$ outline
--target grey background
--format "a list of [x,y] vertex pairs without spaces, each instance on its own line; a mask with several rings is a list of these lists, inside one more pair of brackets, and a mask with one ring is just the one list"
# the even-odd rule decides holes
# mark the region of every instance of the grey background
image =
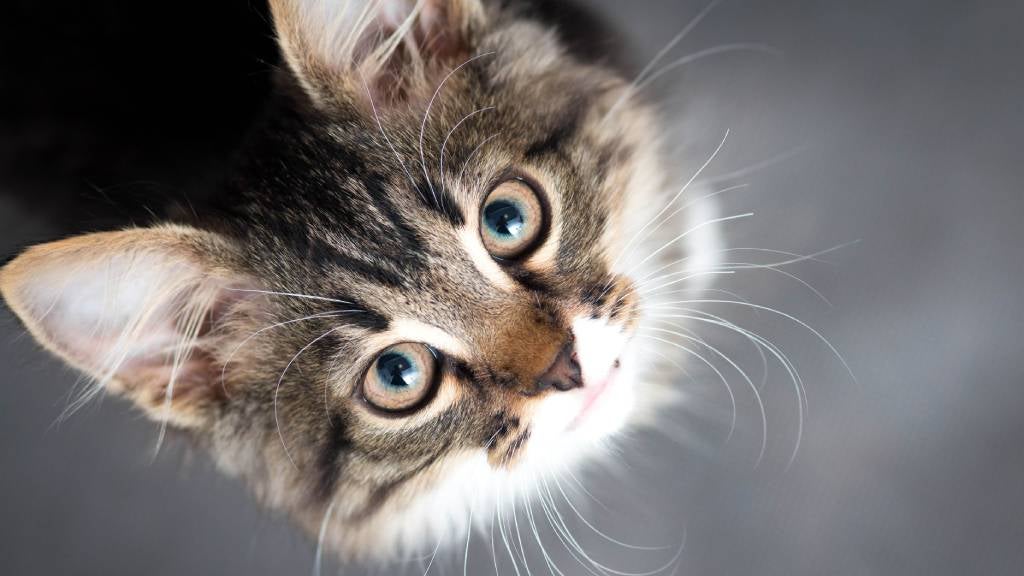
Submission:
[[[576,493],[581,512],[609,535],[641,544],[674,546],[685,532],[679,575],[1019,574],[1024,560],[1024,344],[1020,286],[1024,281],[1022,163],[1024,87],[1020,33],[1024,10],[1019,2],[729,0],[714,11],[673,53],[677,56],[727,42],[763,42],[783,51],[780,57],[752,54],[719,55],[687,67],[663,85],[687,166],[702,159],[729,128],[729,141],[708,174],[751,187],[723,195],[723,214],[754,211],[755,217],[726,226],[728,244],[808,253],[859,240],[816,261],[788,267],[831,300],[831,308],[799,284],[767,271],[747,271],[724,280],[720,287],[800,317],[836,344],[856,375],[856,383],[813,335],[777,316],[721,306],[719,312],[769,337],[793,358],[807,386],[810,406],[798,459],[786,468],[796,431],[795,400],[784,373],[773,368],[763,388],[768,406],[768,453],[755,468],[760,426],[749,392],[735,374],[739,428],[726,442],[727,398],[718,387],[692,383],[695,401],[664,424],[665,434],[635,434],[621,442],[622,458],[581,475],[601,506]],[[44,357],[5,311],[0,320],[0,463],[0,571],[8,574],[300,574],[312,571],[314,547],[284,521],[256,508],[239,487],[172,445],[152,459],[156,430],[119,401],[96,402],[61,425],[55,425],[75,376]],[[700,10],[701,2],[608,2],[595,3],[625,29],[642,63]],[[63,233],[48,214],[60,208],[24,192],[9,178],[0,189],[0,251]],[[641,552],[610,544],[570,517],[569,521],[593,555],[617,570],[644,572],[672,558],[673,549]],[[760,359],[741,339],[703,333],[759,378]],[[484,536],[472,547],[469,574],[494,573]],[[461,556],[436,562],[431,573],[461,573]],[[587,573],[564,553],[554,553],[566,574]],[[533,574],[548,573],[533,544],[528,546]],[[369,571],[422,573],[425,563]],[[552,551],[560,545],[546,532],[541,538]],[[738,176],[728,173],[762,163]],[[506,559],[501,573],[515,573]]]

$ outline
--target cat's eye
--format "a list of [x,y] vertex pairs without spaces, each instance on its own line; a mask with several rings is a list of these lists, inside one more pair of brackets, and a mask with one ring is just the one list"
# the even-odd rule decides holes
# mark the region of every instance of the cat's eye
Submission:
[[536,246],[542,235],[545,215],[542,202],[534,188],[521,179],[512,179],[501,183],[490,192],[482,205],[480,219],[480,232],[483,243],[490,254],[496,258],[512,260],[523,256]]
[[404,412],[416,408],[428,397],[434,386],[438,369],[438,356],[430,347],[417,343],[402,343],[391,346],[379,354],[365,374],[362,389],[363,397],[373,406],[385,412]]

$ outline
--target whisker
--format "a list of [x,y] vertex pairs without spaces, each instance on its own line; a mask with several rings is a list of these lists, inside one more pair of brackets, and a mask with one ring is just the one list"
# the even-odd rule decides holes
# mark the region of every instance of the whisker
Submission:
[[277,323],[267,326],[252,333],[232,349],[227,358],[222,365],[221,378],[220,377],[222,391],[228,395],[225,382],[227,366],[230,364],[233,358],[241,348],[250,341],[264,332],[283,326],[308,320],[342,315],[348,312],[359,312],[357,311],[331,311],[307,316],[300,318]]
[[687,335],[679,331],[650,327],[649,329],[687,339],[704,347],[712,352],[731,366],[746,381],[754,396],[758,407],[762,423],[762,434],[760,451],[757,459],[755,463],[755,469],[763,459],[767,445],[767,418],[763,400],[759,391],[745,371],[728,356],[704,340]]
[[427,576],[433,564],[440,547],[443,540],[444,535],[443,533],[439,535],[438,541],[434,548],[433,552],[430,557],[429,561],[424,571],[423,576]]
[[811,333],[826,346],[842,365],[847,372],[852,382],[857,383],[857,379],[849,365],[843,356],[839,353],[837,348],[817,330],[812,327],[805,322],[794,316],[771,307],[740,301],[705,299],[700,299],[696,300],[686,300],[673,302],[670,304],[712,304],[735,305],[742,306],[764,311],[781,316],[802,327]]
[[468,523],[467,524],[467,534],[463,558],[463,576],[467,576],[469,551],[473,532],[473,518],[475,507],[477,502],[476,498],[472,498],[470,503]]
[[699,229],[713,224],[750,217],[753,216],[753,211],[745,213],[711,219],[697,224],[665,243],[660,247],[652,252],[631,268],[627,275],[638,267],[642,265],[661,252],[666,249],[674,243],[682,239],[691,233]]
[[735,396],[726,378],[716,366],[694,350],[681,344],[660,337],[642,333],[637,333],[636,336],[656,340],[677,348],[695,357],[711,369],[723,384],[726,390],[730,400],[731,415],[729,431],[727,435],[726,440],[730,439],[735,430],[737,419],[737,408]]
[[734,52],[755,52],[778,56],[783,52],[769,45],[754,43],[732,43],[709,48],[692,53],[679,58],[665,65],[650,76],[635,86],[633,93],[639,93],[665,74],[675,69],[700,60],[707,57],[723,53]]
[[805,146],[799,146],[772,157],[766,160],[719,175],[713,176],[700,181],[701,184],[708,185],[714,185],[723,182],[743,178],[753,173],[786,161],[799,155],[809,147]]
[[616,111],[622,104],[636,93],[635,88],[658,63],[669,52],[691,32],[722,0],[712,0],[665,45],[640,72],[633,81],[623,92],[622,96],[616,100],[602,119],[602,123]]
[[496,497],[496,502],[494,507],[492,510],[491,520],[489,529],[490,533],[490,541],[493,563],[495,570],[495,576],[499,575],[499,568],[494,537],[494,526],[496,521],[496,517],[499,505]]
[[313,576],[321,576],[323,546],[327,529],[334,510],[336,505],[336,499],[332,499],[322,519],[318,535],[314,561],[314,565]]
[[237,292],[256,293],[271,295],[285,296],[313,300],[324,301],[350,305],[352,305],[352,302],[319,296],[310,295],[298,293],[253,289],[229,288],[224,289]]
[[[715,196],[729,192],[750,187],[746,184],[740,184],[718,190],[693,199],[687,202],[672,212],[664,216],[653,228],[649,229],[643,237],[639,239],[639,243],[641,244],[662,226],[666,223],[671,221],[674,216],[699,202],[707,200]],[[692,255],[688,255],[673,262],[666,264],[648,274],[656,273],[666,268],[683,262],[689,259]]]
[[779,255],[790,256],[791,258],[784,260],[762,264],[757,264],[757,266],[779,267],[806,261],[813,261],[819,263],[831,265],[834,264],[826,260],[822,260],[818,257],[861,243],[859,239],[846,242],[810,254],[804,255],[791,252],[770,249],[743,247],[731,248],[720,250],[721,253],[737,251],[753,251]]
[[[605,571],[601,570],[597,563],[592,560],[573,537],[558,509],[546,480],[542,476],[536,486],[542,508],[559,541],[568,553],[592,576],[606,576]],[[544,492],[539,492],[543,485]]]
[[421,164],[426,181],[436,204],[438,200],[437,194],[430,179],[427,168],[424,151],[424,139],[425,129],[434,102],[448,80],[457,72],[470,63],[478,59],[486,56],[496,54],[492,51],[476,55],[468,59],[454,68],[444,77],[435,90],[429,101],[424,113],[419,134],[419,148]]
[[641,228],[627,243],[613,262],[611,268],[615,268],[640,235],[653,223],[661,217],[689,187],[715,158],[724,146],[729,134],[727,129],[722,139],[711,154],[678,191],[655,216],[650,219]]
[[334,327],[325,332],[301,348],[289,361],[282,372],[277,382],[273,398],[273,410],[275,423],[278,435],[285,453],[287,457],[295,469],[299,470],[287,446],[280,424],[278,410],[278,395],[284,378],[291,366],[300,355],[319,341],[342,327]]
[[488,106],[476,110],[465,116],[454,125],[449,131],[445,137],[440,150],[439,172],[441,176],[441,188],[442,192],[446,190],[446,182],[444,169],[445,155],[445,151],[449,140],[452,135],[465,121],[480,113],[495,109],[495,106]]
[[562,486],[557,473],[553,478],[557,488],[572,511],[584,524],[587,527],[596,534],[607,541],[628,549],[648,551],[655,551],[668,549],[664,547],[657,547],[637,545],[624,542],[608,535],[595,526],[580,512]]
[[512,512],[513,522],[515,528],[517,540],[519,545],[520,554],[522,558],[527,576],[532,576],[528,560],[522,538],[520,527],[518,522],[517,507],[518,507],[517,498],[518,490],[517,492],[513,486],[512,503],[511,508]]
[[457,181],[462,182],[465,171],[471,161],[482,147],[501,133],[499,132],[490,135],[478,144],[474,149],[467,157],[458,175]]
[[419,188],[412,175],[391,141],[384,129],[370,90],[360,71],[360,78],[368,97],[375,120],[379,130],[382,136],[392,152],[395,158],[407,176],[412,186],[422,198],[425,198],[423,191]]
[[[806,391],[803,381],[798,371],[793,363],[784,352],[774,344],[762,336],[752,331],[737,325],[729,320],[713,314],[689,308],[679,307],[676,308],[699,316],[681,316],[689,320],[704,322],[725,328],[742,336],[758,347],[764,360],[763,350],[770,352],[787,372],[793,385],[797,399],[798,407],[797,438],[788,463],[787,468],[794,462],[802,440],[804,417],[804,411],[809,409]],[[662,317],[671,317],[669,314]],[[765,376],[767,373],[765,364]]]

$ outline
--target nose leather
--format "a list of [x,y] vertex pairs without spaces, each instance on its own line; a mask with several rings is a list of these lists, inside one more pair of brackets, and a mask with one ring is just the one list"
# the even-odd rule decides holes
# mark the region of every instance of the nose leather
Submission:
[[566,391],[582,387],[583,383],[581,368],[575,353],[574,343],[570,340],[557,354],[548,368],[536,381],[536,392],[540,392],[551,389],[562,391]]

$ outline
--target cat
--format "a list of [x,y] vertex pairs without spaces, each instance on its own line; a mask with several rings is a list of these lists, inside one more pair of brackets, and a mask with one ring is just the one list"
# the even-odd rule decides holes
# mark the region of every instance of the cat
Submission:
[[102,392],[129,399],[161,426],[205,449],[224,473],[243,479],[262,504],[287,513],[326,548],[347,560],[383,560],[429,548],[439,539],[466,533],[471,507],[490,505],[512,486],[532,482],[552,469],[600,457],[607,442],[625,427],[649,423],[672,402],[680,372],[670,357],[678,354],[662,336],[641,341],[654,304],[679,288],[698,289],[714,266],[718,237],[712,206],[691,188],[693,177],[677,181],[662,149],[664,123],[603,46],[554,25],[547,3],[471,0],[270,0],[282,62],[275,93],[240,151],[231,176],[209,206],[144,227],[88,234],[31,247],[0,269],[0,294],[39,343],[89,378],[92,385],[73,407]]

